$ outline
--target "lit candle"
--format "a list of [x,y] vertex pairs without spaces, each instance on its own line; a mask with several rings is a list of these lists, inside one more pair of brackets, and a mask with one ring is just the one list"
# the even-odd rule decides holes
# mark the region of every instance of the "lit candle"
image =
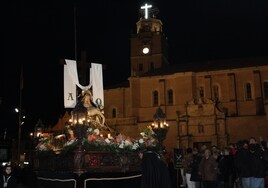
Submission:
[[163,123],[161,122],[160,124],[160,128],[163,128]]
[[111,134],[109,132],[108,134],[108,138],[111,138]]

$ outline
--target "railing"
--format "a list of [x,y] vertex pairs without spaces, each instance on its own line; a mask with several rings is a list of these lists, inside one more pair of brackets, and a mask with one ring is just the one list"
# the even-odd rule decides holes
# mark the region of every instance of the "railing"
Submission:
[[[121,153],[105,151],[85,151],[82,157],[82,161],[83,167],[84,172],[136,172],[141,170],[141,160],[138,155],[138,153],[127,152]],[[63,153],[57,154],[52,151],[46,152],[36,152],[34,156],[33,165],[35,171],[59,171],[74,172],[75,160],[76,153],[73,150],[67,153]]]

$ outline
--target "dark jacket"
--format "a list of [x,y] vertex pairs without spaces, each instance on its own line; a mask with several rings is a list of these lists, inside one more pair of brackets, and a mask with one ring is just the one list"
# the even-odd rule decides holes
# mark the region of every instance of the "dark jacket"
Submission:
[[182,163],[184,169],[184,173],[191,174],[192,168],[193,159],[193,155],[194,154],[190,153],[185,155],[183,160]]
[[258,178],[264,178],[266,176],[265,161],[264,156],[264,152],[258,144],[255,144],[249,147],[250,149],[251,164],[251,168],[252,176]]
[[191,176],[190,180],[193,181],[197,181],[195,182],[201,181],[201,176],[198,174],[199,170],[199,165],[201,161],[202,157],[202,156],[198,154],[194,154],[193,157],[192,168],[191,172]]
[[4,182],[4,180],[7,181],[7,187],[5,188],[17,188],[17,183],[16,179],[14,175],[7,176],[3,175],[1,175],[0,182],[0,188],[3,188]]
[[217,179],[218,165],[215,158],[212,156],[210,156],[207,160],[204,156],[202,159],[199,165],[199,171],[201,174],[203,182],[204,181],[216,181]]
[[142,160],[142,171],[141,188],[173,188],[172,182],[169,173],[167,165],[166,165],[156,152],[144,152]]
[[235,173],[234,160],[232,155],[225,155],[223,156],[222,156],[218,163],[219,169],[219,176],[222,181],[227,182],[229,181],[229,179],[234,177]]
[[242,148],[238,150],[235,156],[235,166],[236,172],[239,178],[240,177],[252,177],[251,168],[251,162],[252,164],[250,153],[248,149]]

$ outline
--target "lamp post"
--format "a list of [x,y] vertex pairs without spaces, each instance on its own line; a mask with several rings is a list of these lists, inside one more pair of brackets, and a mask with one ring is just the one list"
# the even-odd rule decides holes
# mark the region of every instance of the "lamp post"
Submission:
[[85,172],[84,161],[84,159],[85,151],[82,145],[82,139],[85,137],[87,128],[88,127],[87,110],[83,105],[82,102],[78,102],[75,107],[73,111],[71,113],[72,119],[71,124],[72,122],[71,127],[73,131],[78,143],[76,148],[74,152],[74,173],[80,175]]
[[17,160],[19,166],[20,163],[20,153],[21,137],[21,127],[24,123],[23,119],[25,119],[25,117],[22,112],[21,108],[15,108],[15,112],[19,114],[18,117],[18,125],[19,123],[18,128],[18,139],[17,154]]
[[166,122],[166,117],[165,113],[163,113],[162,109],[159,107],[156,111],[156,112],[153,117],[154,122],[152,124],[152,128],[155,133],[157,138],[159,142],[159,153],[162,154],[163,154],[164,150],[165,149],[163,145],[163,141],[165,140],[167,132],[169,127],[167,123]]
[[17,155],[18,165],[20,164],[20,152],[21,136],[21,126],[24,124],[23,119],[24,118],[26,117],[24,115],[23,117],[22,110],[22,101],[23,87],[24,83],[23,82],[23,65],[21,65],[20,74],[20,80],[19,97],[19,108],[17,108],[14,110],[18,113],[19,113],[18,121],[19,125],[18,130],[18,146],[17,153],[18,151]]

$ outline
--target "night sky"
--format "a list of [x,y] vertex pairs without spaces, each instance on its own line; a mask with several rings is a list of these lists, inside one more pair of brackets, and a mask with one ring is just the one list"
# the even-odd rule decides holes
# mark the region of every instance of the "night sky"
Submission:
[[[130,74],[130,36],[136,32],[135,24],[141,16],[139,12],[140,6],[144,5],[145,1],[102,0],[94,1],[82,0],[33,1],[12,0],[1,4],[3,15],[1,21],[3,55],[1,59],[1,97],[0,112],[1,132],[7,127],[9,136],[15,136],[18,124],[18,114],[15,113],[14,108],[19,106],[20,76],[21,65],[23,65],[23,75],[24,81],[22,97],[22,107],[26,116],[25,124],[21,128],[25,131],[30,131],[40,118],[45,125],[54,125],[65,111],[63,103],[63,67],[59,59],[75,59],[75,51],[79,60],[81,51],[87,51],[88,62],[100,63],[105,65],[104,76],[104,86],[110,86],[127,80]],[[194,61],[257,56],[268,56],[268,0],[262,0],[255,1],[249,0],[236,1],[230,0],[223,0],[197,1],[193,0],[181,1],[169,0],[159,1],[146,1],[159,9],[157,17],[162,20],[164,32],[168,38],[170,49],[170,64],[176,64]],[[74,18],[76,18],[76,31],[74,27]],[[75,35],[77,40],[75,46]]]

